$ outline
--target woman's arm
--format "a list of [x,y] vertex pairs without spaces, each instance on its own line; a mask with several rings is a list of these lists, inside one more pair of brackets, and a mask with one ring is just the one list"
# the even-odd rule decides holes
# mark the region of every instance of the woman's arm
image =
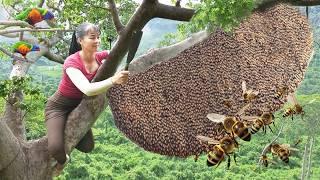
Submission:
[[66,72],[69,77],[76,87],[87,96],[92,96],[100,94],[105,92],[111,87],[115,84],[122,84],[127,82],[128,78],[128,71],[122,71],[111,77],[105,80],[97,82],[92,82],[94,83],[89,82],[88,80],[80,70],[76,68],[70,67],[66,68]]

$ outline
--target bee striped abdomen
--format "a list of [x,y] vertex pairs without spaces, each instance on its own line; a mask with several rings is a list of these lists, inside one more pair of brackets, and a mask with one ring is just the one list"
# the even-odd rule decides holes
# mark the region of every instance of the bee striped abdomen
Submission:
[[224,155],[225,153],[223,149],[218,145],[217,145],[213,147],[213,151],[211,151],[208,153],[207,164],[209,166],[213,166],[218,164],[222,161],[224,160]]
[[288,108],[290,109],[287,109],[283,115],[283,117],[287,117],[296,113],[293,108]]
[[250,141],[251,139],[251,135],[247,126],[244,126],[246,125],[242,122],[239,122],[239,121],[233,125],[232,129],[235,135],[236,135],[240,138],[245,141]]
[[256,133],[264,126],[264,122],[260,119],[257,119],[253,124],[251,128],[251,134],[255,134]]

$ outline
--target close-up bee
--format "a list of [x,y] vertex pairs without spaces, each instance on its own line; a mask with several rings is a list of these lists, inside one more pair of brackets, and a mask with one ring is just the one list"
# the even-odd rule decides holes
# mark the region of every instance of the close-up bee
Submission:
[[275,115],[274,117],[273,113],[268,112],[264,112],[261,116],[245,116],[241,117],[242,119],[247,121],[251,121],[252,123],[250,130],[250,133],[253,134],[257,133],[262,127],[263,132],[266,133],[266,127],[270,127],[269,128],[272,133],[273,131],[270,126],[270,124],[274,124]]
[[224,127],[224,128],[227,132],[227,133],[231,134],[233,138],[238,137],[243,140],[246,141],[250,141],[251,139],[251,135],[249,131],[249,127],[244,123],[240,121],[240,115],[244,113],[244,111],[252,104],[247,104],[238,112],[236,116],[227,116],[214,113],[211,113],[207,115],[207,118],[212,121],[218,123],[222,123]]
[[219,166],[221,162],[225,159],[226,155],[228,158],[228,162],[227,167],[229,170],[230,164],[230,155],[233,154],[235,163],[236,161],[235,149],[238,148],[238,145],[233,138],[229,137],[225,137],[218,141],[214,139],[204,136],[197,135],[197,139],[201,142],[200,143],[206,147],[207,155],[207,164],[209,167],[217,165],[217,167]]
[[274,155],[275,155],[279,157],[283,162],[288,163],[289,163],[289,158],[292,153],[292,151],[298,151],[298,149],[290,147],[290,144],[280,144],[274,143],[276,144],[271,144],[270,146],[270,150],[273,156]]
[[279,98],[285,97],[283,96],[287,93],[288,89],[287,87],[282,87],[278,89],[275,95],[274,95],[276,99],[281,99]]
[[258,91],[255,91],[251,89],[248,90],[246,84],[246,83],[244,80],[242,83],[242,91],[243,91],[242,95],[245,101],[246,102],[250,102],[254,99],[256,99],[259,93]]
[[303,106],[313,103],[316,100],[314,99],[313,99],[306,104],[302,106],[302,105],[299,104],[297,98],[296,100],[296,96],[292,93],[288,95],[287,98],[288,103],[292,104],[291,105],[290,107],[284,110],[283,117],[286,117],[291,116],[292,121],[293,120],[293,116],[296,115],[301,115],[302,119],[303,119],[304,114],[305,116],[305,111],[303,110]]

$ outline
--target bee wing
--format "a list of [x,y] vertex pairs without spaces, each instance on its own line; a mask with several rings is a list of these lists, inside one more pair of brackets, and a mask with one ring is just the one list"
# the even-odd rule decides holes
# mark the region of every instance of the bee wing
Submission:
[[292,93],[290,93],[287,97],[287,102],[293,105],[298,104],[298,102],[294,94]]
[[205,136],[197,135],[196,138],[202,142],[204,142],[210,144],[219,144],[219,141],[216,140],[212,138]]
[[253,121],[261,117],[257,116],[241,116],[241,119],[247,121]]
[[245,111],[246,110],[251,106],[251,103],[249,103],[247,104],[239,110],[236,114],[238,115],[242,115]]
[[210,121],[218,123],[223,123],[226,116],[219,114],[213,113],[211,113],[207,115],[207,117]]
[[246,82],[244,81],[242,81],[242,89],[243,93],[247,91],[246,84]]

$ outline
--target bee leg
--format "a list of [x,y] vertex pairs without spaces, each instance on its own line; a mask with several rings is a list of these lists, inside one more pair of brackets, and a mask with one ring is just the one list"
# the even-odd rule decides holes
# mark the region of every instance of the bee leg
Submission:
[[272,133],[274,133],[270,126],[268,125],[269,128]]
[[293,122],[293,115],[291,115],[291,118]]
[[234,161],[237,166],[236,156],[236,153],[233,153]]
[[266,133],[266,129],[264,125],[262,128],[262,129],[264,133],[265,135]]
[[234,133],[232,131],[232,138],[238,148],[239,145],[234,136]]
[[220,165],[222,161],[222,158],[218,163],[216,167],[217,169],[219,165]]
[[228,157],[227,170],[231,169],[230,168],[230,164],[231,160],[230,155],[227,155]]
[[236,147],[239,147],[239,144],[236,139],[233,139],[235,143]]
[[194,160],[196,163],[198,159],[200,154],[196,154],[194,158]]
[[265,167],[268,167],[268,160],[264,160],[264,163]]

